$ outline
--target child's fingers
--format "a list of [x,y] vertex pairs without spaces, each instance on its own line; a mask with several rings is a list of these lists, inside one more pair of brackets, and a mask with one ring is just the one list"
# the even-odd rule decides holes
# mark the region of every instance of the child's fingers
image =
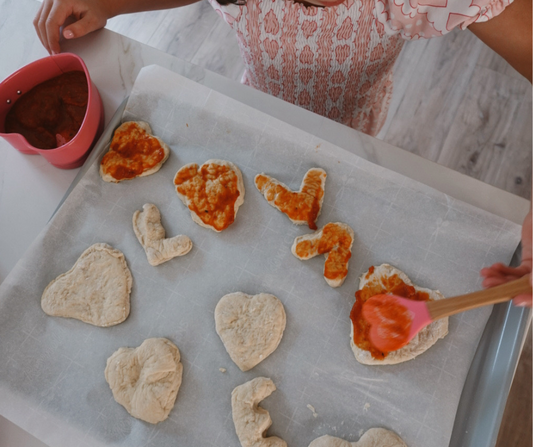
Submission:
[[49,46],[48,41],[46,30],[46,22],[48,18],[49,13],[52,7],[52,3],[48,0],[44,0],[42,6],[39,17],[37,20],[37,24],[36,28],[41,41],[46,50],[51,54],[51,50]]
[[507,278],[503,276],[496,276],[492,277],[488,277],[486,278],[482,281],[482,286],[485,288],[489,288],[497,286],[505,283],[509,281],[508,280]]
[[60,27],[64,24],[66,19],[70,16],[72,9],[68,7],[64,6],[58,2],[55,2],[51,9],[46,22],[47,38],[48,42],[48,46],[53,54],[58,54],[60,51],[59,38],[60,40]]
[[513,299],[513,304],[520,307],[532,307],[532,295],[519,295]]
[[102,20],[95,16],[92,12],[88,11],[87,13],[81,16],[80,20],[79,20],[68,26],[63,30],[63,34],[66,39],[69,39],[81,37],[91,32],[101,28],[105,25],[105,19],[102,23]]
[[37,13],[33,21],[33,24],[37,34],[44,47],[46,45],[41,37],[40,32],[38,25],[40,17],[42,13],[44,3],[41,3]]

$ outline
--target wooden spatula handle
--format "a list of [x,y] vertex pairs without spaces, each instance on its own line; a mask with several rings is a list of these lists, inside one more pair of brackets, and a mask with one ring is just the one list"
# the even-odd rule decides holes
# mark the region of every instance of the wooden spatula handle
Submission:
[[504,284],[481,291],[442,300],[428,302],[427,307],[433,321],[434,320],[449,316],[461,312],[483,306],[507,301],[520,294],[532,292],[530,275],[526,275],[521,278]]

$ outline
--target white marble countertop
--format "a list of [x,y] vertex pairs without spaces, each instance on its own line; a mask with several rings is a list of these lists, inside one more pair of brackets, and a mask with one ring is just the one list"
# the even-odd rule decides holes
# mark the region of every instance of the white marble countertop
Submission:
[[[62,50],[78,54],[84,59],[94,82],[99,90],[104,104],[107,124],[118,106],[129,93],[140,69],[145,65],[156,64],[172,70],[335,144],[367,159],[429,185],[449,195],[521,224],[529,206],[528,201],[441,166],[327,119],[235,82],[125,37],[107,30],[102,30],[83,38],[63,43]],[[43,157],[22,154],[0,139],[0,283],[2,282],[49,219],[79,170],[62,170],[52,167]],[[33,29],[32,20],[39,6],[35,0],[0,0],[2,15],[0,22],[0,80],[28,63],[47,55]],[[15,441],[2,436],[2,429],[7,430],[7,425],[0,422],[0,447],[21,445],[30,446],[27,440]]]

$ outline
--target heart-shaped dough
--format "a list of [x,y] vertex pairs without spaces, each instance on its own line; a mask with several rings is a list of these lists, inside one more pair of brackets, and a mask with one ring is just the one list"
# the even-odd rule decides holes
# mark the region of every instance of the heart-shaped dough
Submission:
[[235,388],[232,393],[232,415],[237,435],[242,447],[287,447],[286,442],[277,436],[265,437],[266,430],[273,424],[268,411],[257,405],[277,389],[271,379],[263,377],[258,377]]
[[124,123],[116,129],[108,151],[104,156],[100,165],[100,175],[104,181],[117,183],[124,180],[150,175],[158,171],[168,158],[170,153],[169,147],[159,138],[153,135],[149,124],[141,121],[133,121]]
[[133,228],[138,240],[143,247],[147,256],[148,261],[152,266],[156,266],[165,262],[177,256],[182,256],[188,253],[192,248],[193,244],[189,237],[182,235],[175,236],[171,238],[165,238],[165,230],[161,223],[161,216],[157,207],[152,204],[144,204],[142,212],[137,210],[133,216]]
[[166,338],[151,338],[146,340],[138,348],[120,348],[108,358],[105,370],[105,377],[113,393],[114,399],[126,409],[132,416],[150,423],[155,424],[166,419],[173,408],[182,379],[182,368],[179,349]]
[[257,188],[264,196],[270,205],[287,215],[292,222],[299,225],[307,223],[310,229],[317,230],[316,221],[320,214],[325,192],[325,183],[327,175],[323,169],[319,168],[312,168],[305,174],[299,191],[294,192],[285,185],[277,180],[263,173],[255,176],[255,184]]
[[329,223],[319,230],[314,233],[297,237],[294,242],[291,248],[293,255],[302,260],[307,260],[320,254],[324,254],[326,259],[324,266],[324,277],[329,286],[334,288],[342,285],[348,273],[348,264],[351,257],[351,250],[354,239],[354,231],[346,224],[337,222],[335,223]]
[[407,275],[398,269],[387,264],[383,264],[377,267],[371,267],[360,279],[359,289],[356,293],[356,300],[350,313],[351,325],[350,343],[356,359],[363,364],[372,365],[396,364],[413,359],[424,352],[436,343],[438,339],[446,337],[448,330],[448,318],[443,318],[435,321],[424,328],[406,345],[398,350],[386,353],[380,351],[371,345],[368,338],[369,325],[362,317],[361,311],[363,303],[372,296],[389,293],[406,298],[421,300],[434,300],[445,299],[439,291],[423,288],[413,285]]
[[215,316],[216,330],[231,358],[242,371],[247,371],[255,366],[275,351],[282,338],[286,323],[286,316],[283,305],[279,299],[272,295],[264,293],[252,296],[239,292],[222,296],[215,309]]
[[220,232],[225,229],[234,222],[239,208],[244,201],[245,190],[241,172],[237,166],[227,161],[211,159],[207,161],[200,167],[194,163],[183,166],[175,175],[174,182],[178,196],[190,210],[193,221],[204,227]]
[[132,277],[123,253],[104,243],[97,243],[85,250],[70,270],[50,282],[44,291],[41,300],[42,309],[47,315],[74,318],[101,327],[111,326],[121,323],[128,317],[130,309],[130,295],[132,284]]
[[349,442],[337,437],[333,437],[328,435],[322,436],[312,441],[309,445],[309,447],[408,447],[405,443],[398,435],[391,431],[381,428],[372,428],[365,432],[358,442]]

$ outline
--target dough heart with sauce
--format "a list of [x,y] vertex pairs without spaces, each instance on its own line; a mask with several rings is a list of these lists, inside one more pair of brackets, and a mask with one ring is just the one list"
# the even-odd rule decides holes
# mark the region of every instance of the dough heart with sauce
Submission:
[[157,172],[168,158],[170,153],[170,149],[159,137],[152,135],[152,130],[148,123],[140,121],[132,121],[124,123],[115,130],[110,146],[109,150],[102,159],[100,166],[100,175],[104,181],[109,182],[117,183],[124,180],[146,176]]
[[263,377],[258,377],[235,388],[232,393],[231,397],[232,409],[232,415],[237,435],[242,447],[287,447],[287,443],[280,438],[275,436],[265,437],[266,430],[273,424],[269,412],[257,405],[277,389],[271,379]]
[[121,323],[128,317],[130,309],[130,294],[132,286],[132,277],[123,253],[104,243],[97,243],[85,250],[72,268],[49,283],[42,294],[41,305],[44,312],[52,316],[75,318],[87,323],[102,327],[112,326]]
[[139,242],[144,248],[148,261],[152,266],[156,266],[178,256],[182,256],[188,253],[192,248],[193,244],[189,237],[182,235],[175,236],[171,238],[165,238],[165,230],[161,223],[161,216],[157,207],[152,204],[144,204],[142,212],[137,210],[133,216],[133,228]]
[[401,438],[393,432],[382,428],[372,428],[365,432],[358,442],[349,442],[339,438],[327,435],[318,438],[312,441],[309,445],[309,447],[408,447]]
[[348,264],[351,257],[351,250],[354,239],[354,231],[346,224],[338,222],[336,223],[329,223],[319,230],[314,233],[297,237],[292,245],[291,250],[294,256],[301,260],[307,260],[320,254],[324,254],[326,259],[324,266],[324,277],[329,286],[334,287],[338,287],[342,285],[348,273]]
[[286,317],[283,305],[279,299],[272,295],[264,293],[252,296],[239,292],[226,295],[220,299],[215,309],[215,316],[216,330],[231,358],[243,372],[251,369],[275,351],[282,338],[286,323]]
[[221,160],[213,159],[206,161],[200,168],[195,162],[184,166],[175,174],[174,183],[178,196],[190,210],[193,221],[204,227],[219,232],[225,229],[234,222],[239,208],[244,202],[245,189],[241,172],[237,166],[230,162]]
[[444,338],[448,332],[448,318],[444,318],[434,321],[424,328],[406,345],[398,350],[390,352],[382,352],[372,346],[368,338],[369,326],[362,316],[362,304],[372,296],[388,293],[410,299],[423,300],[434,300],[445,299],[439,291],[423,288],[413,285],[407,275],[398,269],[387,264],[383,264],[377,267],[372,266],[360,279],[359,290],[355,293],[356,299],[350,314],[351,323],[350,344],[356,360],[363,364],[370,365],[396,364],[410,360],[423,353],[437,342],[439,338]]
[[150,423],[155,424],[166,419],[173,408],[182,379],[182,368],[179,349],[166,338],[151,338],[146,340],[138,348],[120,348],[108,358],[105,370],[105,378],[113,393],[114,399],[126,409],[132,416]]
[[312,168],[305,174],[299,191],[295,192],[291,191],[287,186],[275,179],[263,173],[255,176],[255,184],[257,188],[264,196],[270,205],[287,215],[292,222],[299,225],[307,223],[310,229],[317,230],[316,221],[320,214],[325,192],[325,183],[327,175],[323,169],[317,168]]

